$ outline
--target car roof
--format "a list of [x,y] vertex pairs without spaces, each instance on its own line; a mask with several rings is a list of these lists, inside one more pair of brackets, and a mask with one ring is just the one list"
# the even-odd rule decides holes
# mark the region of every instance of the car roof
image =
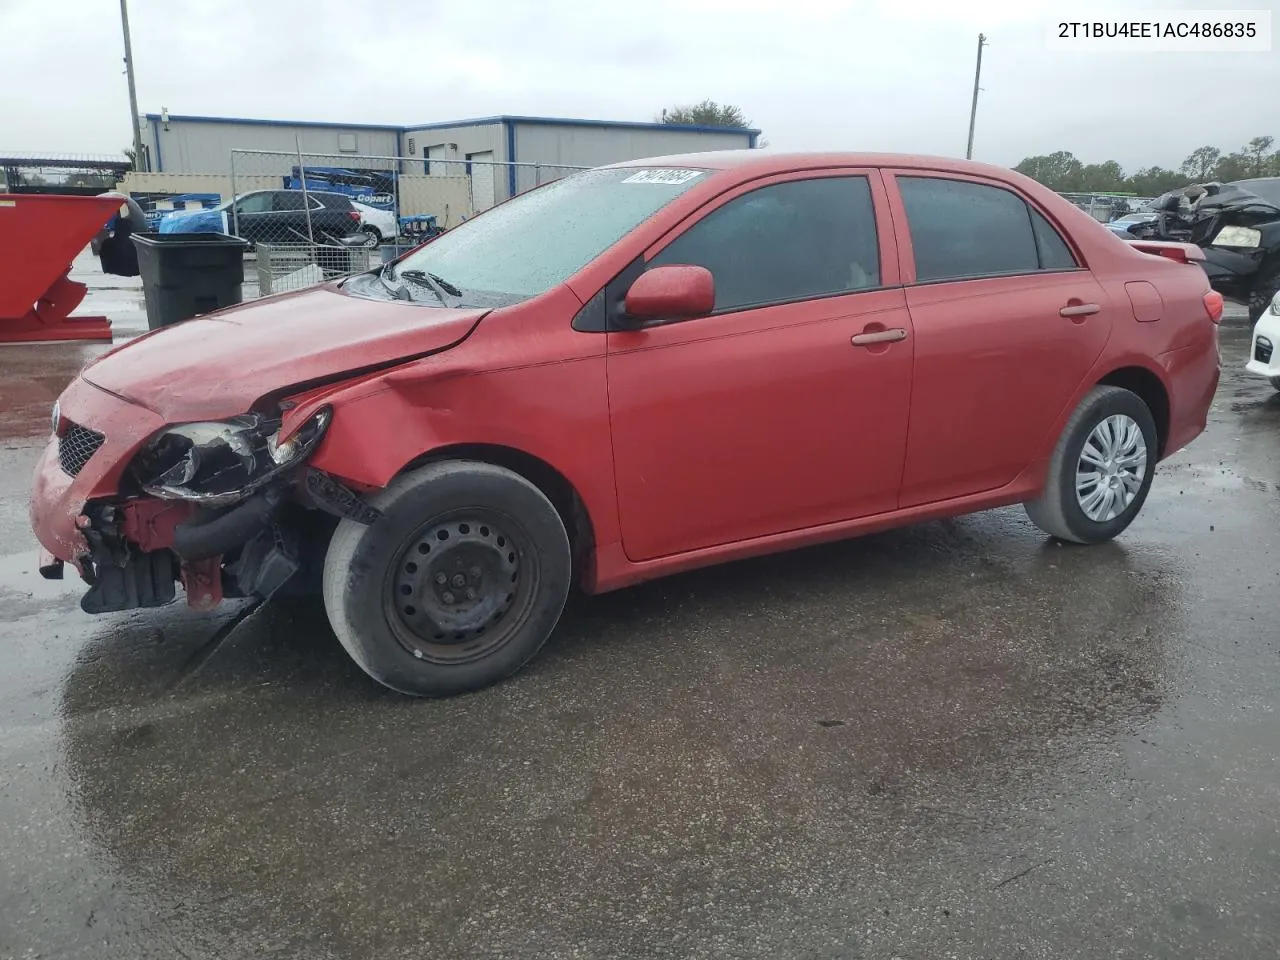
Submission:
[[833,167],[891,167],[995,177],[1006,181],[1020,176],[1007,168],[969,160],[929,155],[859,152],[801,152],[779,153],[757,149],[735,149],[659,156],[619,162],[609,166],[620,168],[664,166],[732,170],[748,176],[762,176],[799,170]]
[[1231,181],[1226,185],[1237,187],[1256,194],[1271,204],[1280,204],[1280,177],[1260,177]]

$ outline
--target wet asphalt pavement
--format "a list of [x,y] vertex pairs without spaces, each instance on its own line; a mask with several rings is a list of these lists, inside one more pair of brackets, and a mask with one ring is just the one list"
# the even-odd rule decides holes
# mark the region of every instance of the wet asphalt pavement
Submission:
[[1224,378],[1207,433],[1160,469],[1143,515],[1117,543],[1089,549],[1049,545],[1017,507],[701,572],[573,603],[544,654],[516,678],[484,692],[443,702],[413,701],[380,689],[345,658],[317,604],[267,605],[237,624],[235,608],[207,617],[175,607],[93,619],[79,612],[77,583],[40,581],[24,513],[29,471],[47,430],[49,403],[93,348],[29,345],[0,353],[0,958],[731,957],[842,958],[1274,958],[1280,951],[1280,629],[1280,533],[1280,399],[1263,380],[1240,376],[1248,328],[1223,328]]

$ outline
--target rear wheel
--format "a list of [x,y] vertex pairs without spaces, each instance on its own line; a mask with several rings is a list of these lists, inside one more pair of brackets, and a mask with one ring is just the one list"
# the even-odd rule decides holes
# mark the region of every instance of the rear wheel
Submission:
[[1152,413],[1139,396],[1116,386],[1099,386],[1090,391],[1069,420],[1051,457],[1046,485],[1041,497],[1024,505],[1029,517],[1040,529],[1059,540],[1085,544],[1107,542],[1121,533],[1136,517],[1146,499],[1152,481],[1158,449],[1158,439]]
[[434,463],[402,476],[369,501],[384,512],[383,518],[368,526],[342,520],[328,548],[324,573],[324,602],[339,641],[362,669],[389,688],[414,696],[444,696],[485,687],[515,672],[541,649],[561,615],[570,585],[571,566],[569,540],[559,515],[544,494],[521,476],[497,466],[470,460]]
[[379,230],[375,227],[371,225],[366,225],[361,227],[361,232],[364,234],[366,246],[373,247],[378,246],[382,241],[382,237]]

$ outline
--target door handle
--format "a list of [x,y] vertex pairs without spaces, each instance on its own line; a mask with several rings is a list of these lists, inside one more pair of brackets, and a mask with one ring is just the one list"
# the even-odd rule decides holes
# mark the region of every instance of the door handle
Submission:
[[856,346],[861,346],[901,341],[907,337],[907,331],[903,328],[895,328],[858,334],[851,337],[851,343]]
[[1098,304],[1072,304],[1061,308],[1059,312],[1061,317],[1082,317],[1092,315],[1100,312],[1101,308]]

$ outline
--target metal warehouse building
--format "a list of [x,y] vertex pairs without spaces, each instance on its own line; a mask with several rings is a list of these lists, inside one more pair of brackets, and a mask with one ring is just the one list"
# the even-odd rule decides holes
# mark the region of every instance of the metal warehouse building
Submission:
[[145,114],[143,129],[147,166],[153,173],[228,175],[233,150],[295,151],[351,158],[352,167],[363,157],[400,157],[400,173],[471,177],[473,195],[483,198],[478,209],[565,173],[568,167],[588,167],[664,154],[756,147],[759,130],[636,122],[502,116],[400,127],[175,115]]

